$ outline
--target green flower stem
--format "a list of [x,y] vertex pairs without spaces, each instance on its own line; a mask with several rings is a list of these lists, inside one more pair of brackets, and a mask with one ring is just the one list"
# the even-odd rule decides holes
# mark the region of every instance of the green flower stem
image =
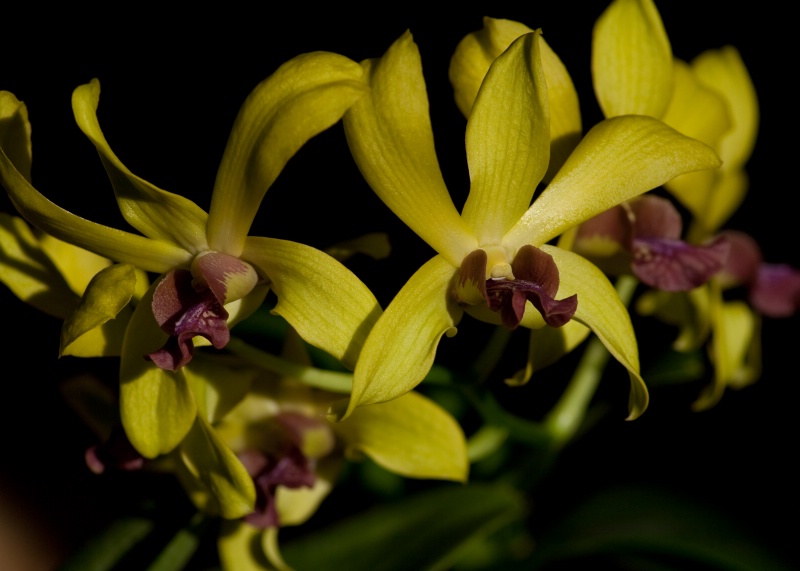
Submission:
[[232,337],[225,348],[254,365],[282,376],[294,378],[310,386],[328,391],[347,394],[351,392],[353,377],[352,373],[325,370],[292,362],[260,350],[250,345],[238,338]]
[[[546,417],[544,421],[544,426],[552,435],[556,443],[561,446],[573,438],[584,421],[589,404],[595,392],[609,359],[610,355],[598,338],[593,335],[571,379],[567,388],[559,401]],[[621,276],[616,283],[616,289],[620,298],[625,306],[629,305],[638,282],[633,276]]]

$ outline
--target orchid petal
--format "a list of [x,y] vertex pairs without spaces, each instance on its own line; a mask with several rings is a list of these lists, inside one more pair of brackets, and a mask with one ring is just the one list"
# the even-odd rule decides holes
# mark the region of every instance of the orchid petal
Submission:
[[703,53],[692,61],[692,66],[701,82],[720,93],[726,100],[730,109],[733,128],[724,135],[718,147],[720,156],[723,160],[726,169],[742,168],[750,156],[754,146],[758,127],[759,115],[757,96],[751,79],[738,51],[733,46],[727,46],[718,50],[711,50]]
[[[40,247],[75,293],[82,295],[92,278],[100,271],[112,265],[111,261],[90,251],[76,246],[47,234],[42,234],[39,240]],[[142,273],[144,278],[146,283],[146,274]]]
[[516,222],[529,206],[534,192],[549,165],[549,113],[547,103],[547,89],[540,57],[539,32],[520,37],[492,64],[479,92],[467,125],[466,144],[471,181],[470,192],[462,212],[462,218],[471,226],[480,244],[497,244],[507,230]]
[[645,291],[637,300],[635,307],[637,313],[646,316],[654,315],[666,323],[680,327],[680,333],[672,345],[675,351],[688,351],[697,350],[707,339],[711,329],[710,298],[710,288],[706,284],[688,292],[664,292],[656,290]]
[[39,242],[28,226],[21,218],[0,212],[0,281],[8,287],[19,299],[48,314],[62,319],[66,318],[77,306],[80,300],[78,294],[71,289],[52,262],[43,252]]
[[227,519],[239,518],[253,511],[256,498],[256,493],[253,481],[245,468],[229,448],[225,446],[205,419],[199,415],[180,447],[181,456],[190,472],[211,494],[211,505],[207,507]]
[[127,222],[147,237],[174,244],[190,252],[196,253],[206,248],[205,226],[207,214],[193,202],[183,197],[162,190],[130,172],[112,151],[99,125],[97,114],[100,92],[100,82],[95,78],[89,83],[76,88],[72,97],[73,112],[78,126],[96,147],[112,184],[121,213]]
[[127,262],[147,271],[162,272],[188,263],[191,259],[190,253],[172,243],[148,238],[98,224],[75,215],[57,206],[42,195],[24,178],[0,149],[0,184],[6,188],[15,207],[27,220],[45,232],[72,244],[119,262]]
[[559,269],[560,279],[558,297],[565,297],[574,294],[578,294],[578,304],[574,319],[591,329],[615,359],[628,369],[631,383],[628,420],[633,420],[642,414],[647,407],[649,399],[647,388],[640,374],[637,342],[627,309],[621,301],[614,287],[602,273],[592,264],[580,256],[559,248],[545,245],[540,248],[552,255]]
[[726,387],[730,386],[740,388],[754,382],[760,374],[760,358],[753,359],[749,357],[760,354],[759,341],[760,321],[745,302],[724,302],[718,297],[714,320],[714,327],[710,352],[710,357],[714,364],[715,376],[713,382],[704,389],[698,398],[692,405],[693,410],[705,410],[715,405],[721,398]]
[[0,147],[22,175],[30,182],[32,154],[31,137],[31,129],[26,106],[11,93],[7,91],[0,91]]
[[197,352],[192,361],[181,370],[190,386],[198,409],[198,414],[204,418],[211,424],[221,419],[245,398],[259,372],[242,364],[240,360],[227,358],[217,354],[205,354]]
[[349,368],[353,368],[369,332],[381,312],[380,306],[372,293],[358,278],[338,261],[318,250],[295,242],[259,237],[247,237],[242,258],[257,267],[270,281],[270,286],[278,298],[278,303],[273,312],[285,318],[298,332],[305,341],[331,354]]
[[719,167],[719,159],[711,149],[699,141],[686,137],[657,120],[642,116],[624,116],[605,120],[590,130],[550,184],[503,239],[503,244],[515,250],[525,244],[538,245],[548,241],[568,229],[620,203],[658,186],[678,175],[698,170]]
[[221,524],[221,530],[219,534],[217,545],[221,566],[224,571],[264,571],[272,568],[261,547],[262,537],[265,533],[265,529],[257,528],[241,520],[223,520]]
[[344,116],[344,126],[351,152],[365,179],[382,201],[417,234],[456,267],[464,257],[479,245],[454,206],[441,174],[435,152],[426,91],[418,48],[407,31],[387,51],[381,59],[362,62],[371,87],[370,94],[357,102]]
[[173,372],[161,369],[144,357],[162,348],[168,337],[156,323],[151,307],[154,284],[134,310],[123,343],[120,370],[120,404],[123,427],[133,446],[145,457],[152,458],[171,451],[180,443],[193,426],[197,413],[195,401],[185,376],[180,370]]
[[315,52],[298,56],[285,63],[271,76],[259,84],[247,98],[236,119],[218,173],[213,193],[208,225],[209,244],[212,249],[236,256],[240,255],[248,232],[265,194],[289,160],[308,140],[337,122],[348,108],[367,91],[361,66],[343,56],[325,52]]
[[674,60],[674,91],[669,105],[662,118],[665,123],[686,135],[699,140],[716,149],[722,136],[729,131],[732,125],[732,120],[729,114],[728,105],[724,97],[714,90],[703,85],[690,66],[683,61]]
[[543,327],[535,329],[531,329],[527,362],[525,368],[521,369],[512,377],[505,380],[506,384],[513,386],[518,386],[526,384],[534,373],[556,362],[563,356],[570,352],[586,339],[591,331],[585,326],[574,319],[558,328],[550,327]]
[[[116,318],[119,313],[129,304],[135,290],[137,279],[135,269],[130,264],[119,264],[105,268],[95,275],[89,283],[80,304],[74,313],[67,318],[62,326],[59,356],[70,354],[70,346],[80,337],[86,333]],[[122,318],[116,325],[116,340],[121,341],[127,321]],[[104,349],[98,346],[97,350],[102,353]]]
[[465,437],[459,425],[447,412],[434,402],[415,392],[410,392],[392,401],[358,408],[345,420],[336,425],[336,431],[346,443],[347,449],[359,450],[386,469],[406,477],[443,479],[465,482],[467,478],[468,462]]
[[592,71],[594,86],[598,102],[606,117],[630,114],[637,114],[660,118],[668,105],[672,92],[672,56],[671,47],[659,13],[652,0],[615,0],[597,20],[593,33],[592,58]]
[[714,171],[703,171],[685,174],[668,182],[664,187],[693,215],[692,226],[686,239],[693,241],[703,241],[715,233],[725,223],[741,204],[748,190],[749,178],[744,170],[730,170],[725,168]]
[[302,487],[294,488],[279,486],[275,492],[275,499],[276,509],[278,513],[281,527],[300,525],[309,519],[316,511],[320,504],[331,492],[342,467],[343,461],[341,456],[328,455],[316,461],[314,484],[311,488]]
[[456,270],[442,256],[435,256],[419,269],[403,287],[374,326],[365,344],[354,373],[353,388],[348,408],[343,418],[349,416],[358,406],[389,401],[409,392],[421,382],[431,367],[440,338],[444,333],[451,337],[457,332],[455,327],[462,315],[462,309],[455,303],[451,294],[452,283]]
[[[520,36],[534,31],[523,24],[510,20],[483,17],[484,29],[466,35],[457,47],[450,63],[449,75],[458,107],[465,116],[469,117],[479,89],[492,62]],[[548,103],[550,111],[550,164],[544,180],[550,180],[558,170],[579,141],[582,131],[580,110],[577,92],[566,68],[544,39],[540,37],[539,41],[541,60],[547,85]]]

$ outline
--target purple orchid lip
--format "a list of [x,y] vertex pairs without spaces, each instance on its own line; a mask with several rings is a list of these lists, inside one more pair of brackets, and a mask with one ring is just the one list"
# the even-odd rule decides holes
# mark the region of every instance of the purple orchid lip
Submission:
[[[647,195],[617,206],[595,217],[581,225],[575,243],[575,251],[584,256],[610,274],[632,273],[642,282],[651,287],[665,291],[688,291],[705,283],[723,268],[728,258],[729,246],[726,239],[719,237],[707,244],[693,245],[681,240],[682,224],[680,214],[670,201],[660,197]],[[617,244],[618,248],[610,255],[599,254],[593,250],[590,244],[593,239]]]
[[162,348],[146,356],[162,369],[174,371],[184,366],[191,361],[193,353],[193,338],[198,335],[205,337],[218,349],[224,348],[231,337],[227,324],[228,313],[210,288],[205,288],[199,291],[192,286],[193,278],[190,271],[179,269],[165,274],[154,291],[152,304],[154,316],[158,324],[170,337]]
[[526,245],[519,249],[511,265],[514,278],[485,278],[486,272],[487,254],[482,250],[473,251],[464,261],[460,270],[460,287],[471,286],[480,293],[488,307],[500,314],[503,325],[512,330],[518,327],[524,316],[526,302],[530,301],[550,327],[561,327],[571,319],[577,309],[577,294],[573,295],[561,300],[555,300],[559,285],[558,269],[552,257],[543,251],[531,245]]
[[231,339],[227,323],[228,313],[224,308],[224,304],[245,297],[258,283],[258,276],[250,265],[236,257],[217,252],[204,252],[194,259],[191,271],[183,269],[173,270],[164,275],[154,291],[152,306],[154,316],[158,324],[170,337],[163,348],[146,356],[162,369],[175,371],[191,361],[193,353],[193,338],[198,335],[207,339],[217,349],[223,349]]

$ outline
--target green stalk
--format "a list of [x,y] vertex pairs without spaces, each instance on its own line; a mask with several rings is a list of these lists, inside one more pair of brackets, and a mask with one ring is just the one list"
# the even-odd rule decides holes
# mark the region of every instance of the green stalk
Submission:
[[256,348],[233,336],[226,347],[230,352],[242,358],[246,361],[256,366],[285,377],[292,377],[310,386],[328,391],[347,394],[351,393],[353,377],[352,373],[324,370],[291,362]]
[[[597,337],[593,335],[564,393],[555,406],[548,414],[544,421],[544,426],[552,435],[557,445],[562,446],[574,437],[584,420],[590,402],[595,392],[610,357],[609,353]],[[633,276],[621,276],[616,283],[616,289],[621,300],[626,307],[629,305],[638,282]]]

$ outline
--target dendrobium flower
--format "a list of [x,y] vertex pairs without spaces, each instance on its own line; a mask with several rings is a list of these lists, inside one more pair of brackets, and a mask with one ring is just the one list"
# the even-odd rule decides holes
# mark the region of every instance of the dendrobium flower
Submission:
[[[96,147],[112,183],[122,215],[142,236],[97,224],[61,209],[38,192],[5,153],[0,153],[0,181],[23,216],[50,235],[123,264],[161,274],[133,312],[123,343],[120,374],[122,423],[132,444],[147,458],[173,450],[195,423],[196,405],[181,368],[191,359],[195,336],[202,336],[219,349],[227,343],[229,324],[254,310],[271,288],[279,299],[274,311],[289,321],[309,343],[324,349],[352,368],[365,335],[381,310],[372,294],[352,273],[328,255],[298,243],[247,235],[263,196],[290,157],[310,138],[334,123],[367,89],[360,66],[345,57],[318,51],[289,60],[252,92],[238,115],[219,169],[208,214],[190,200],[160,189],[131,173],[112,151],[100,129],[96,114],[100,90],[97,79],[74,90],[73,109],[78,125]],[[133,294],[133,285],[124,288],[90,287],[85,297],[95,304],[125,306]]]
[[649,194],[621,204],[581,224],[576,231],[571,249],[587,258],[607,273],[616,274],[632,273],[642,282],[654,288],[666,291],[687,291],[702,285],[723,268],[728,257],[729,247],[727,240],[720,236],[705,245],[695,246],[680,240],[682,225],[681,216],[669,200]]
[[362,405],[388,401],[410,391],[428,373],[441,335],[452,335],[464,311],[491,323],[530,327],[559,326],[573,318],[593,330],[615,357],[629,370],[632,383],[629,418],[636,418],[647,406],[647,390],[639,374],[638,354],[630,320],[613,287],[597,268],[576,254],[545,244],[568,228],[683,173],[718,166],[718,159],[711,149],[648,117],[628,116],[604,121],[587,134],[533,205],[530,201],[550,162],[550,134],[548,96],[539,32],[522,35],[492,64],[480,88],[468,120],[466,142],[472,189],[460,216],[452,203],[436,160],[419,53],[409,32],[396,41],[381,59],[362,62],[372,91],[345,114],[344,125],[351,151],[364,177],[381,199],[438,253],[404,285],[368,336],[354,373],[354,387],[345,417]]

